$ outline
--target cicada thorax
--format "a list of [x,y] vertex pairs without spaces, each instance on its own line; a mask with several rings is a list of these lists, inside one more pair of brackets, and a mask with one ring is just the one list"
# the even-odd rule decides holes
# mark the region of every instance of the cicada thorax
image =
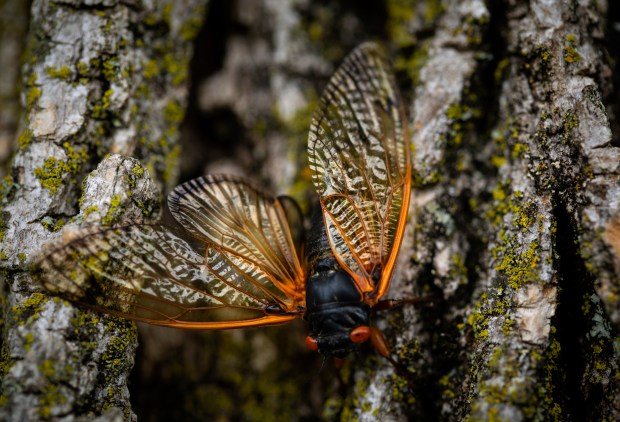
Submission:
[[310,332],[306,342],[309,348],[319,350],[322,354],[338,358],[342,358],[357,347],[360,343],[368,339],[369,335],[361,331],[367,330],[370,322],[370,307],[366,304],[353,279],[338,263],[331,249],[320,210],[312,215],[312,224],[308,236],[306,246],[306,261],[309,265],[309,277],[306,284],[306,311],[304,317],[308,324]]

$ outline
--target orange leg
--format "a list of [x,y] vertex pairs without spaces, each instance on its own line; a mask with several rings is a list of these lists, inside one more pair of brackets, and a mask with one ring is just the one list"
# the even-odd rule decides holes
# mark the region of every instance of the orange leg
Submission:
[[395,368],[399,372],[403,371],[400,365],[391,355],[391,352],[388,344],[385,338],[382,333],[379,329],[375,327],[371,327],[371,334],[370,339],[373,346],[381,356],[385,357]]
[[370,327],[370,337],[371,343],[380,355],[390,359],[390,349],[388,344],[385,338],[382,333],[378,328],[374,327]]

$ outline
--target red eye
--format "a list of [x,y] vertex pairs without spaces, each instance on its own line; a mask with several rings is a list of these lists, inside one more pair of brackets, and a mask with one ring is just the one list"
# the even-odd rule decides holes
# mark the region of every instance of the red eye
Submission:
[[314,351],[318,350],[318,344],[316,340],[310,336],[307,336],[305,340],[306,347],[310,350]]
[[371,330],[370,331],[370,327],[366,326],[360,326],[352,330],[349,336],[350,340],[355,343],[361,343],[366,341],[369,339]]

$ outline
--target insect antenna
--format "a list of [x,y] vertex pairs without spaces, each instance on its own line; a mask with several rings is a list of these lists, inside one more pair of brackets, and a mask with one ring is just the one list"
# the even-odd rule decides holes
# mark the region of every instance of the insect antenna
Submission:
[[323,368],[324,369],[327,357],[324,355],[322,355],[323,358],[320,369],[319,368],[319,372],[322,372]]

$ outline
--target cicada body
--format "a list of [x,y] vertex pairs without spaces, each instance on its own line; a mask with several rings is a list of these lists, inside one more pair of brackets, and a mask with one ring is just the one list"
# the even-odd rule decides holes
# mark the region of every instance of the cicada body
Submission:
[[357,327],[369,327],[371,307],[365,302],[350,274],[343,269],[336,259],[330,246],[324,224],[322,215],[315,212],[308,239],[306,259],[310,269],[306,283],[306,306],[304,318],[307,322],[309,327],[309,334],[306,340],[307,347],[312,350],[319,350],[324,354],[333,356],[337,358],[343,358],[361,342],[357,339],[352,340],[351,334]]
[[310,332],[305,344],[326,355],[343,357],[369,338],[383,355],[387,353],[378,331],[371,326],[370,312],[387,291],[403,236],[411,188],[411,167],[403,108],[392,75],[380,49],[374,44],[367,42],[352,52],[330,80],[312,121],[308,144],[310,170],[319,198],[319,211],[315,214],[306,245],[301,248],[299,231],[294,225],[301,221],[295,208],[287,198],[272,198],[242,179],[225,176],[208,176],[192,180],[175,188],[168,198],[168,207],[175,224],[140,224],[90,230],[49,248],[38,262],[42,270],[42,284],[50,291],[89,308],[158,325],[191,329],[223,329],[280,324],[299,318],[306,319]]

